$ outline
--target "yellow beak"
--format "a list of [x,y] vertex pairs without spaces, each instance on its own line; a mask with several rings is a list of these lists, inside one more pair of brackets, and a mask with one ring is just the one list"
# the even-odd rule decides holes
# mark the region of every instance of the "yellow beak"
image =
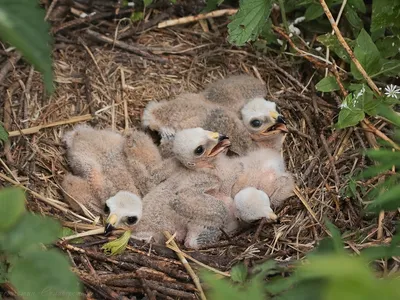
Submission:
[[106,234],[110,232],[114,229],[118,219],[117,215],[113,214],[112,214],[107,218],[104,233]]

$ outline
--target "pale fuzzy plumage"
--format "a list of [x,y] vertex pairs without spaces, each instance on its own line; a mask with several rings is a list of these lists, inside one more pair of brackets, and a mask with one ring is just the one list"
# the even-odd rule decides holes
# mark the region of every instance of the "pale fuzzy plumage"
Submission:
[[[226,110],[211,103],[207,103],[202,95],[186,93],[180,95],[175,99],[170,101],[150,102],[145,109],[142,118],[142,123],[143,127],[156,131],[162,136],[171,136],[177,131],[190,128],[199,127],[203,128],[207,130],[220,132],[228,135],[233,145],[230,150],[240,155],[244,154],[255,146],[248,131],[243,125],[242,121],[233,113]],[[167,155],[172,154],[166,150]]]
[[267,90],[265,84],[258,79],[249,75],[244,74],[242,75],[232,75],[222,79],[217,80],[209,84],[201,94],[209,101],[217,104],[228,109],[237,114],[239,114],[244,105],[254,98],[264,98],[267,94]]
[[[67,155],[68,161],[74,175],[79,177],[86,181],[90,187],[87,191],[91,191],[92,195],[91,199],[97,199],[93,205],[102,206],[107,198],[121,190],[126,190],[136,194],[140,194],[131,175],[126,166],[125,154],[122,152],[125,140],[123,136],[110,130],[98,130],[88,126],[82,125],[78,125],[71,131],[65,134],[63,139],[67,147]],[[82,203],[88,203],[86,196],[80,194],[80,191],[82,183],[75,185],[70,182],[68,178],[65,177],[63,185],[67,194],[76,195],[76,200]],[[67,201],[72,202],[67,196]]]
[[[113,226],[117,227],[120,226],[131,226],[139,222],[142,217],[143,210],[143,206],[141,198],[137,195],[130,192],[124,191],[119,191],[118,193],[106,200],[105,204],[109,210],[109,216],[115,215],[118,218],[113,222]],[[129,223],[127,218],[133,218],[135,223]]]
[[248,187],[243,189],[236,194],[234,198],[234,203],[236,210],[236,216],[241,220],[247,223],[250,223],[265,217],[267,219],[276,221],[277,217],[274,213],[270,205],[270,200],[267,194],[263,191],[257,189],[253,187]]

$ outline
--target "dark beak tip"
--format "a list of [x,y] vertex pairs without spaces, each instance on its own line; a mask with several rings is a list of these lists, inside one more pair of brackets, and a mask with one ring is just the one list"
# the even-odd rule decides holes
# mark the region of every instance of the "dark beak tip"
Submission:
[[285,124],[286,126],[286,122],[283,116],[278,116],[276,122],[277,120],[277,123]]
[[221,134],[219,136],[219,141],[222,141],[228,139],[230,138],[226,135],[222,134]]
[[110,224],[107,224],[105,227],[104,234],[106,234],[106,235],[110,233],[114,228],[115,227]]

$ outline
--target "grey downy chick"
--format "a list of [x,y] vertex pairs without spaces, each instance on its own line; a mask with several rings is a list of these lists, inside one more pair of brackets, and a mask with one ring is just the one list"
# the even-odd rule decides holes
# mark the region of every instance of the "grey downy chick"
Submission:
[[[83,180],[67,176],[62,184],[65,191],[66,199],[69,203],[73,202],[68,195],[76,195],[79,202],[94,205],[102,209],[105,200],[116,193],[121,190],[129,191],[135,194],[140,194],[127,168],[125,157],[122,151],[125,140],[121,134],[106,129],[104,130],[98,130],[86,125],[78,125],[72,130],[68,132],[64,135],[63,140],[67,147],[67,159],[74,175],[79,177]],[[89,198],[83,194],[80,195],[81,186],[83,185],[85,180],[90,188],[86,188],[86,193],[93,194]],[[91,203],[95,199],[95,203]]]
[[[225,201],[234,201],[230,198],[219,199],[217,192],[220,182],[218,177],[202,170],[213,168],[216,157],[227,149],[230,144],[227,138],[216,133],[209,132],[205,135],[194,137],[178,132],[173,145],[178,148],[182,147],[179,158],[181,162],[187,166],[154,188],[142,198],[143,211],[141,217],[134,226],[127,226],[132,229],[134,238],[148,240],[153,239],[157,244],[164,241],[163,231],[167,230],[173,233],[177,232],[177,239],[185,242],[186,247],[195,248],[207,241],[216,240],[220,234],[220,229],[228,220],[228,209]],[[125,209],[119,209],[119,205],[112,205],[108,203],[117,201],[110,198],[107,202],[110,212],[106,229],[120,226],[124,226],[124,220],[128,217],[134,213]],[[213,196],[214,192],[217,197]]]
[[286,125],[284,118],[278,111],[275,103],[265,99],[267,92],[265,84],[258,79],[249,75],[232,75],[209,84],[201,94],[210,102],[217,104],[222,107],[233,112],[242,120],[243,124],[250,133],[253,140],[263,147],[271,148],[280,150],[288,131]]
[[[254,147],[249,131],[244,127],[242,121],[233,113],[225,109],[205,100],[203,96],[196,94],[187,93],[180,95],[176,98],[170,101],[159,101],[161,102],[152,101],[148,103],[143,113],[142,120],[142,127],[158,132],[160,136],[167,138],[180,130],[198,127],[200,127],[210,131],[221,132],[229,136],[232,144],[229,150],[241,156]],[[165,153],[171,154],[168,142],[162,149],[166,149]]]

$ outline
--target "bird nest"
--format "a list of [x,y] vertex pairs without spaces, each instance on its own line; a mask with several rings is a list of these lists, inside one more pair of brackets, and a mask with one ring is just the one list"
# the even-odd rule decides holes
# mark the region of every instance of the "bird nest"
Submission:
[[[98,128],[112,128],[120,132],[139,125],[141,112],[149,100],[171,99],[184,91],[198,92],[208,83],[231,74],[247,73],[265,80],[268,91],[268,98],[277,103],[286,119],[290,132],[286,139],[283,152],[289,170],[294,174],[297,184],[294,196],[286,201],[282,209],[276,212],[280,219],[279,223],[271,224],[257,223],[234,236],[224,236],[220,242],[197,251],[185,251],[189,256],[207,266],[224,272],[240,260],[250,266],[271,258],[281,262],[297,261],[315,247],[318,241],[328,234],[323,219],[328,218],[343,232],[354,232],[348,236],[347,245],[356,251],[376,240],[377,224],[362,218],[362,201],[349,200],[345,192],[351,175],[366,163],[360,151],[367,143],[363,130],[353,129],[336,131],[331,128],[338,111],[338,106],[333,95],[317,95],[313,85],[314,69],[309,67],[302,69],[296,61],[268,53],[261,53],[249,46],[237,48],[226,42],[226,26],[228,19],[224,17],[213,22],[213,33],[206,32],[199,23],[162,29],[152,29],[130,35],[124,40],[128,44],[132,42],[150,51],[153,57],[142,58],[114,45],[95,42],[83,34],[88,25],[57,32],[53,55],[56,87],[55,93],[49,97],[44,92],[40,74],[21,61],[11,66],[8,77],[1,82],[4,124],[11,134],[10,141],[5,145],[1,173],[3,186],[20,183],[28,190],[28,207],[32,211],[58,219],[63,225],[77,232],[82,232],[99,227],[86,215],[73,212],[63,199],[60,186],[63,176],[69,171],[61,136],[77,123],[86,123]],[[195,298],[196,289],[191,278],[173,251],[164,246],[150,245],[131,240],[124,253],[110,257],[104,254],[101,245],[116,237],[87,236],[75,243],[63,242],[57,245],[68,253],[75,270],[85,285],[85,293],[114,300],[117,294],[127,296],[151,292],[159,298]],[[90,28],[112,38],[119,29],[120,23],[105,20]],[[200,268],[199,262],[192,262],[192,268]],[[4,66],[9,58],[3,55]]]

